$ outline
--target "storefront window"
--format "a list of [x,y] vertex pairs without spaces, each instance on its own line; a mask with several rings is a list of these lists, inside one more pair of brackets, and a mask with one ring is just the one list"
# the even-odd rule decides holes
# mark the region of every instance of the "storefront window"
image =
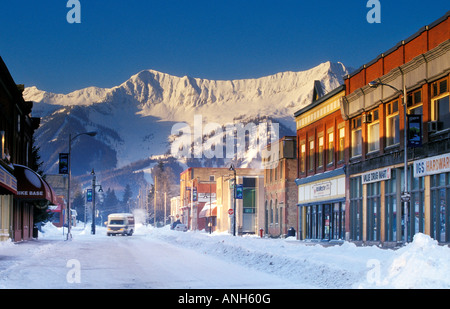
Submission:
[[[424,233],[424,177],[414,178],[412,174],[410,178],[411,180],[411,197],[409,219],[409,234],[414,235],[417,233]],[[409,172],[411,175],[413,172],[411,168],[410,167]]]
[[431,175],[431,236],[440,242],[450,242],[449,219],[450,191],[450,173],[441,173],[443,174]]
[[331,206],[333,206],[332,231],[332,238],[335,239],[344,239],[345,237],[345,203],[343,202],[338,202],[340,203],[335,203]]
[[311,228],[312,224],[311,220],[312,216],[312,207],[306,207],[306,226],[305,237],[306,239],[310,239],[312,237]]
[[363,201],[362,192],[362,186],[361,177],[350,178],[350,212],[351,220],[350,224],[351,224],[350,236],[352,240],[362,240],[362,199]]
[[317,221],[316,230],[316,238],[318,239],[322,239],[323,237],[323,224],[324,224],[322,216],[323,214],[323,205],[317,205],[317,214],[316,223]]
[[326,204],[322,206],[323,210],[323,239],[329,240],[331,236],[331,204]]
[[396,241],[397,239],[397,194],[397,170],[392,168],[391,173],[391,178],[386,181],[385,190],[385,205],[386,209],[385,214],[385,232],[386,230],[385,239],[387,241]]
[[380,182],[373,183],[367,184],[367,240],[375,241],[380,240],[380,220],[379,216],[380,212],[380,201],[381,197],[380,192]]

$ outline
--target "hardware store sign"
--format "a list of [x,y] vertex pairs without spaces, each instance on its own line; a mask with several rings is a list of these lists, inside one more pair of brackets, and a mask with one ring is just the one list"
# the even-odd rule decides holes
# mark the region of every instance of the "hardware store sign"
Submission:
[[414,177],[419,177],[442,173],[446,172],[450,172],[450,154],[446,154],[438,156],[432,157],[420,160],[414,162]]

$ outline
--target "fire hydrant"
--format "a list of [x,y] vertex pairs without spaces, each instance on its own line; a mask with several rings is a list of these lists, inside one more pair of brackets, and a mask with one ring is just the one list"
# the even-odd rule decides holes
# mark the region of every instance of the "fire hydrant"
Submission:
[[261,239],[263,236],[263,232],[265,231],[261,228],[259,231]]

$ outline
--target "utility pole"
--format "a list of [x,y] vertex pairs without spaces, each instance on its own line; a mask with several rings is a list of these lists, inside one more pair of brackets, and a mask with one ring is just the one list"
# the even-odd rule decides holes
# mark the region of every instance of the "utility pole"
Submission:
[[154,193],[154,226],[156,229],[156,202],[157,198],[156,200],[157,188],[157,177],[155,174],[155,178]]

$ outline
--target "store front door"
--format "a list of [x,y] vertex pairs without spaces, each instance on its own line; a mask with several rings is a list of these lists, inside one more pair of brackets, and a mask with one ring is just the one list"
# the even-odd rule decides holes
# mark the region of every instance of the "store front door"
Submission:
[[323,239],[326,240],[330,240],[331,236],[332,225],[331,214],[331,205],[329,204],[324,204],[323,207]]

